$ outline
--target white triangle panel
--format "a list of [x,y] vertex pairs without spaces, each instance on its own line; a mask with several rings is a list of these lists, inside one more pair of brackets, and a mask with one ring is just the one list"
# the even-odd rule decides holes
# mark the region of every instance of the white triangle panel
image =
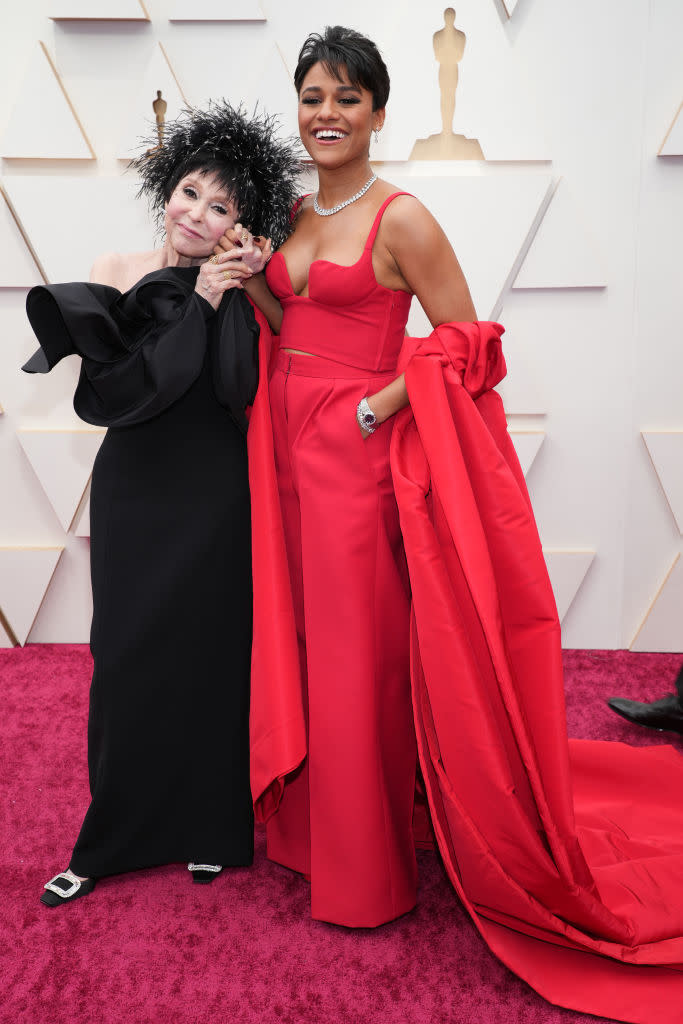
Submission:
[[83,506],[83,508],[78,518],[74,532],[77,537],[90,538],[90,496],[89,494]]
[[509,432],[512,440],[524,474],[526,476],[537,454],[540,449],[545,437],[545,431],[533,431],[517,430],[511,429]]
[[683,156],[683,102],[681,104],[658,153],[659,156]]
[[148,66],[140,82],[135,91],[131,117],[119,147],[119,159],[129,160],[143,154],[142,138],[154,140],[156,125],[153,103],[157,98],[157,92],[161,90],[162,98],[168,104],[164,114],[165,122],[173,120],[180,114],[181,110],[189,105],[181,88],[164,47],[160,44],[155,48]]
[[528,288],[584,288],[605,287],[607,283],[605,272],[595,247],[595,243],[590,237],[566,183],[561,178],[554,194],[513,285],[515,289]]
[[[503,351],[507,368],[507,375],[496,388],[502,399],[505,411],[508,416],[523,415],[541,415],[547,413],[547,401],[541,396],[541,390],[537,381],[537,370],[522,343],[507,330],[503,336]],[[502,321],[506,320],[503,314]]]
[[648,610],[629,648],[634,651],[644,651],[677,653],[683,651],[683,560],[677,555]]
[[[41,203],[35,201],[36,176],[13,175],[5,179],[5,189],[15,212],[40,259],[41,265],[49,281],[88,280],[93,261],[104,250],[126,253],[153,249],[154,231],[145,203],[134,198],[139,186],[134,174],[112,177],[93,175],[70,177],[46,175],[40,177]],[[79,209],[79,232],[63,231],[62,214],[63,209]]]
[[0,155],[5,158],[50,159],[95,159],[95,155],[89,143],[45,45],[41,42],[33,53],[24,81],[0,146]]
[[64,530],[69,529],[90,477],[94,460],[105,432],[97,429],[84,430],[18,430],[17,436]]
[[174,0],[171,5],[169,20],[174,21],[267,21],[258,0]]
[[503,0],[503,4],[508,17],[512,17],[517,6],[518,0]]
[[250,84],[250,88],[242,97],[248,110],[252,109],[257,105],[258,110],[277,115],[282,136],[298,136],[298,124],[296,114],[295,91],[292,77],[286,65],[282,54],[277,46],[273,45],[266,53],[260,65],[257,77]]
[[642,435],[652,462],[677,525],[679,532],[683,533],[683,431],[643,431]]
[[38,284],[43,284],[44,280],[7,202],[4,191],[0,188],[0,287],[31,287]]
[[26,641],[63,550],[61,546],[49,547],[0,547],[0,608],[13,634],[21,645]]
[[[500,313],[503,294],[517,270],[528,245],[529,237],[552,183],[549,175],[463,175],[453,177],[392,175],[393,183],[401,190],[412,193],[424,203],[442,227],[451,241],[468,283],[479,319],[495,319]],[[415,301],[408,328],[412,336],[423,336],[433,329]]]
[[51,0],[48,10],[48,17],[55,21],[67,20],[150,21],[149,16],[142,0]]
[[560,621],[564,618],[578,591],[595,556],[594,550],[569,550],[545,549],[543,551],[554,594]]

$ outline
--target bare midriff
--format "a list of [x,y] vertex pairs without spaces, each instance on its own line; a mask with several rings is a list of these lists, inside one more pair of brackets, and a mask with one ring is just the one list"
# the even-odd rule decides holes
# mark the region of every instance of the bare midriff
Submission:
[[287,353],[308,356],[312,358],[318,358],[316,355],[311,353],[300,350],[297,350],[289,348],[283,348],[282,351]]

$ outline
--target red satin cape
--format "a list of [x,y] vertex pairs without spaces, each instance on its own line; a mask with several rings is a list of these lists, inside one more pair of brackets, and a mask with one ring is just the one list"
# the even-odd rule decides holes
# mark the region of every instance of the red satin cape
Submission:
[[[637,1024],[675,1024],[683,1018],[683,759],[671,748],[632,749],[624,744],[566,740],[559,620],[523,476],[508,433],[502,402],[493,389],[505,374],[500,325],[482,322],[440,325],[427,339],[407,338],[398,372],[404,371],[411,406],[397,414],[392,441],[392,469],[412,587],[411,676],[418,750],[435,833],[452,884],[493,953],[548,1000],[566,1007]],[[269,334],[261,318],[261,383],[250,421],[249,440],[253,527],[255,608],[252,683],[252,785],[257,818],[264,820],[275,811],[287,776],[306,756],[305,733],[296,641],[274,467],[268,398]]]

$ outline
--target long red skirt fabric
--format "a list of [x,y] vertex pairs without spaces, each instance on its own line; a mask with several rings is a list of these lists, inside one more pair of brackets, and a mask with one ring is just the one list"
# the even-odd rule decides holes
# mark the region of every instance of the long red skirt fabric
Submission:
[[[683,1018],[683,760],[672,748],[632,749],[626,745],[566,740],[559,623],[528,496],[495,386],[505,374],[498,324],[443,324],[426,339],[407,339],[403,362],[411,407],[397,415],[392,444],[392,469],[412,587],[411,670],[418,750],[437,841],[454,887],[492,951],[547,999],[564,1006],[636,1024],[674,1024]],[[254,519],[255,653],[252,700],[253,784],[257,815],[267,817],[276,807],[286,775],[305,755],[301,693],[292,654],[272,483],[265,403],[256,402],[250,430]]]

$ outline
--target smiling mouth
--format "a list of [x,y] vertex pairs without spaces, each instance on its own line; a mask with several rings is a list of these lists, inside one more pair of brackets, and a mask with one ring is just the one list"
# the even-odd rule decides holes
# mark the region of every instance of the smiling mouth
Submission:
[[317,129],[313,132],[314,138],[318,141],[324,141],[322,142],[335,141],[345,139],[347,133],[334,129]]
[[192,229],[181,223],[179,223],[178,226],[181,230],[189,236],[198,239],[202,239],[202,235]]

